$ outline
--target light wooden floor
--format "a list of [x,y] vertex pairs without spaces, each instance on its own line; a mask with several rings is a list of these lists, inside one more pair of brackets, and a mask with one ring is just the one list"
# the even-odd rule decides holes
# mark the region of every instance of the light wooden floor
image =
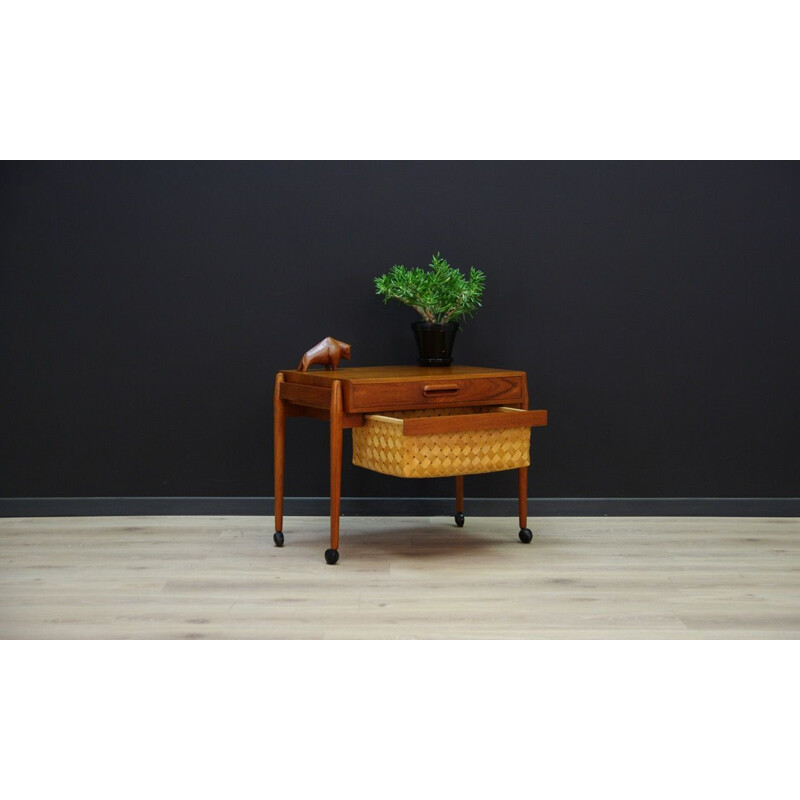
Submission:
[[94,517],[0,519],[0,639],[228,638],[444,639],[605,638],[800,638],[800,518],[533,518],[534,543],[518,542],[516,519],[469,518],[461,530],[448,518],[343,518],[339,565],[328,567],[322,558],[329,541],[327,517],[289,517],[285,523],[286,546],[280,550],[272,544],[271,517]]

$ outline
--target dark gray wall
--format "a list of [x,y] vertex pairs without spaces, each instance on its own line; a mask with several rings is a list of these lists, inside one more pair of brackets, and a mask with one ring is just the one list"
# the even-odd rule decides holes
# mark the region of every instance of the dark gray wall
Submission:
[[[271,496],[271,395],[275,370],[295,366],[304,349],[328,334],[353,343],[352,366],[415,362],[409,309],[381,304],[371,280],[395,262],[423,266],[437,249],[459,267],[479,266],[488,274],[484,307],[456,340],[456,362],[527,370],[533,406],[549,409],[551,425],[534,432],[532,497],[791,497],[800,485],[800,426],[797,421],[800,271],[800,167],[795,163],[570,163],[368,162],[158,163],[5,163],[0,169],[0,335],[2,366],[0,496]],[[287,495],[327,495],[326,427],[313,420],[296,420],[288,428]],[[402,481],[345,466],[342,493],[351,496],[438,496],[450,494],[450,481]],[[490,498],[514,495],[514,476],[503,473],[470,479],[467,493]]]

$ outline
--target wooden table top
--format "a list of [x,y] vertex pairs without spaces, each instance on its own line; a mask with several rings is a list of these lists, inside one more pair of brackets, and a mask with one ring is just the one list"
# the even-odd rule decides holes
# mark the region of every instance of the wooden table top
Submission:
[[351,367],[334,370],[315,369],[304,372],[296,370],[282,370],[286,380],[293,383],[309,383],[317,385],[327,385],[336,380],[354,383],[369,383],[389,381],[393,383],[417,381],[427,379],[451,380],[458,379],[514,377],[524,375],[524,371],[469,366],[453,365],[446,367],[394,366]]

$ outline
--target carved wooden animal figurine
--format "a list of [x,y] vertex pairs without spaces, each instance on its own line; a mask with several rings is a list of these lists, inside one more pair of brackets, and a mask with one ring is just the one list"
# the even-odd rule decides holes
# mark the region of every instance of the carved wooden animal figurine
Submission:
[[336,370],[341,358],[349,360],[351,355],[351,345],[337,340],[330,337],[326,337],[304,354],[298,367],[298,371],[307,371],[310,366],[314,364],[319,364],[324,365],[326,369]]

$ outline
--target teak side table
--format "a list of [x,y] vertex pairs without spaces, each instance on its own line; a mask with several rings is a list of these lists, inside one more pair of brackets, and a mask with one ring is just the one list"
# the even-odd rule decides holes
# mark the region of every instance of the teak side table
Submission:
[[[382,366],[309,371],[283,370],[276,375],[274,398],[274,491],[275,545],[284,545],[283,524],[285,426],[286,417],[310,417],[329,422],[330,429],[330,547],[324,555],[328,564],[336,564],[338,557],[343,429],[367,426],[375,419],[399,425],[398,435],[410,434],[442,436],[442,442],[456,432],[484,431],[501,433],[509,430],[547,425],[547,411],[541,410],[529,411],[526,373],[519,371],[463,366],[438,367]],[[518,484],[520,540],[528,544],[533,536],[527,526],[527,477],[529,457],[526,451],[518,469]],[[464,525],[463,504],[463,474],[452,474],[456,483],[456,525]],[[379,415],[393,414],[401,419],[408,410],[419,412],[403,420]],[[493,471],[489,468],[469,470],[473,472]]]

